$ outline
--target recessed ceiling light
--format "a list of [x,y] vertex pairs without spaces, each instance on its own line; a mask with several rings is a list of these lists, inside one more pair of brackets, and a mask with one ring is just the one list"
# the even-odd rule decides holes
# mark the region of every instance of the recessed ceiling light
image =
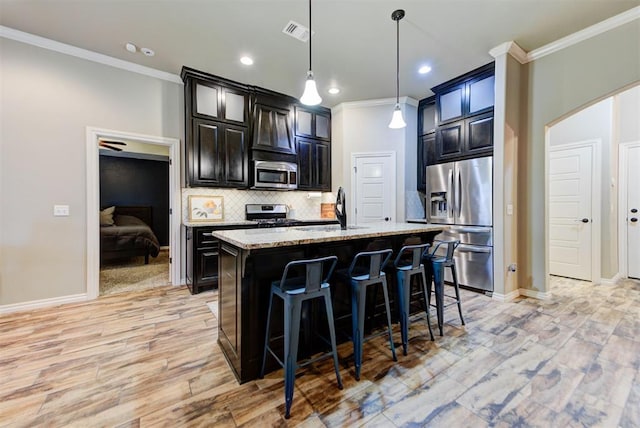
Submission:
[[240,62],[245,65],[253,65],[254,62],[253,59],[247,56],[244,56],[240,58]]
[[140,51],[145,55],[151,57],[155,55],[155,53],[152,49],[146,48],[142,47],[144,48],[140,48]]
[[340,89],[336,87],[333,87],[328,89],[328,93],[333,94],[331,95],[335,95],[339,93],[340,93]]
[[125,44],[125,46],[126,50],[132,53],[135,53],[137,50],[137,46],[136,48],[135,44],[129,42]]
[[421,66],[418,71],[421,74],[425,74],[430,72],[431,71],[431,67],[427,65],[423,65],[425,66]]

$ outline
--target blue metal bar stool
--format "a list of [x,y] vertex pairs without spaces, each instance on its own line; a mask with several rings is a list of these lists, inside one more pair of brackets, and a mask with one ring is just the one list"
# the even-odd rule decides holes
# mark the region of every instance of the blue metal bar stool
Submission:
[[[262,363],[260,379],[264,374],[267,350],[285,370],[285,418],[289,419],[293,396],[296,367],[298,367],[297,358],[302,303],[310,299],[323,298],[328,322],[335,371],[339,389],[343,388],[338,365],[338,358],[330,292],[328,281],[337,263],[337,256],[331,256],[316,259],[293,261],[288,263],[285,268],[281,280],[272,282]],[[274,296],[282,297],[284,304],[284,362],[280,360],[270,346],[270,331],[272,307]],[[327,353],[298,366],[302,366],[316,361],[327,356]],[[304,270],[304,276],[293,276]]]
[[[392,256],[391,248],[377,251],[361,252],[356,255],[346,273],[351,285],[352,329],[352,340],[354,349],[355,379],[360,380],[364,334],[365,310],[366,293],[369,286],[380,284],[382,285],[387,321],[387,331],[380,334],[386,334],[387,332],[393,360],[397,361],[395,347],[393,342],[388,291],[386,276],[382,270]],[[378,336],[379,334],[368,336],[367,339]]]
[[[459,240],[451,240],[447,241],[437,241],[432,251],[428,251],[424,253],[424,262],[431,265],[431,269],[429,273],[428,290],[428,302],[430,305],[431,289],[431,275],[432,273],[435,286],[436,307],[439,327],[441,336],[443,333],[443,318],[444,308],[453,304],[457,304],[460,318],[462,325],[465,325],[462,313],[461,304],[454,253],[460,242]],[[451,269],[455,296],[451,296],[444,293],[444,270],[447,266]],[[454,299],[446,305],[444,303],[445,298]],[[442,246],[446,247],[445,251],[438,251]]]
[[[430,244],[407,245],[401,248],[394,262],[397,271],[398,293],[398,297],[400,312],[399,316],[400,320],[403,350],[403,354],[407,355],[409,312],[411,289],[411,279],[416,274],[420,280],[425,301],[425,308],[427,320],[431,340],[435,340],[433,334],[430,323],[427,284],[424,265],[422,263],[422,257],[424,252],[429,250]],[[407,259],[410,255],[410,260]]]

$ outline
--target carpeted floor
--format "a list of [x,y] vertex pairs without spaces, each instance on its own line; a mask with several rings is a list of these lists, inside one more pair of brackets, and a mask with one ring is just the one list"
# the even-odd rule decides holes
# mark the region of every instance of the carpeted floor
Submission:
[[165,285],[169,284],[169,249],[159,251],[161,252],[156,258],[150,257],[148,266],[144,264],[144,257],[135,257],[104,262],[100,270],[100,295],[105,295],[129,291],[136,291],[148,288]]

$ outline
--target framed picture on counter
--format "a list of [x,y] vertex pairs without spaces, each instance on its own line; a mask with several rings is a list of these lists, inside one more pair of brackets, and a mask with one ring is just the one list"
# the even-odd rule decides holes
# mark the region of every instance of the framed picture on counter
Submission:
[[223,196],[188,195],[188,217],[190,222],[207,221],[222,221],[224,218]]

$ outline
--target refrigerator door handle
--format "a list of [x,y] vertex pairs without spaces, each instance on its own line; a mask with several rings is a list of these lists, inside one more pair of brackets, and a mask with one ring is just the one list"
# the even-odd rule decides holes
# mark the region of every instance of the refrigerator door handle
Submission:
[[460,218],[462,209],[461,204],[461,198],[462,200],[461,193],[462,193],[461,188],[462,190],[461,176],[460,169],[458,169],[457,172],[457,185],[456,189],[457,189],[456,193],[457,199],[456,203],[456,207],[458,211],[457,217]]
[[454,200],[455,198],[454,184],[453,169],[449,169],[448,178],[448,193],[447,197],[448,201],[447,208],[447,216],[450,218],[454,218],[455,202]]

